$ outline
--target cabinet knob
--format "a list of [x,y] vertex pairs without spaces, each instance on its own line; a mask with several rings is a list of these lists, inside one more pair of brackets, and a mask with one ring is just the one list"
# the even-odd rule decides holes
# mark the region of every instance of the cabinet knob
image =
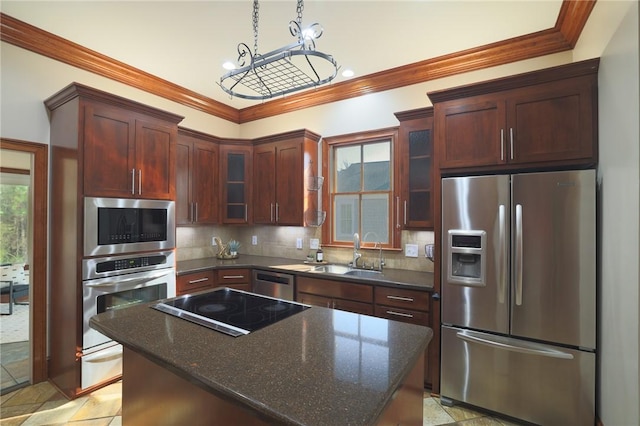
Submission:
[[432,299],[436,301],[439,301],[441,297],[439,293],[438,294],[437,292],[432,294]]

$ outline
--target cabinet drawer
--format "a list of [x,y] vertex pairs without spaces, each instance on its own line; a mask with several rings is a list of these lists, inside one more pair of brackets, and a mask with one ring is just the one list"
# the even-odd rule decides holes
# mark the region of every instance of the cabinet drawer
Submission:
[[213,270],[205,271],[178,276],[176,280],[176,289],[177,295],[189,294],[187,293],[203,290],[215,286],[215,278]]
[[351,312],[368,315],[373,315],[373,306],[368,303],[359,302],[350,300],[338,299],[311,294],[299,293],[297,299],[298,302],[306,304]]
[[229,284],[239,283],[250,283],[251,277],[250,270],[243,268],[241,269],[221,269],[217,270],[217,274],[218,280],[217,284],[220,286],[225,286]]
[[375,310],[375,316],[378,317],[408,323],[425,326],[431,326],[428,312],[411,310],[390,306],[376,305]]
[[429,302],[430,292],[414,290],[377,286],[375,289],[375,300],[376,304],[403,308],[420,311],[429,311]]
[[235,284],[230,284],[228,283],[224,286],[233,289],[240,290],[248,292],[251,292],[251,286],[249,283]]
[[368,303],[373,303],[373,287],[368,285],[349,283],[345,283],[338,281],[327,280],[304,277],[299,277],[296,281],[297,291],[304,293],[309,293],[333,298],[348,299]]

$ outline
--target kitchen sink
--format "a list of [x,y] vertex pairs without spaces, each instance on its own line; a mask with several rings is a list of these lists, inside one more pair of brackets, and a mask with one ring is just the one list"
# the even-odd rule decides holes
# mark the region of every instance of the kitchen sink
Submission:
[[351,269],[351,270],[343,274],[345,275],[361,277],[366,278],[378,278],[380,275],[380,271],[371,270],[355,269]]
[[368,278],[376,278],[380,276],[380,271],[371,270],[357,269],[344,265],[332,264],[326,265],[316,266],[309,271],[311,272],[326,273],[359,277]]
[[328,273],[335,274],[345,274],[353,270],[349,266],[333,264],[328,265],[315,266],[311,271],[312,272]]

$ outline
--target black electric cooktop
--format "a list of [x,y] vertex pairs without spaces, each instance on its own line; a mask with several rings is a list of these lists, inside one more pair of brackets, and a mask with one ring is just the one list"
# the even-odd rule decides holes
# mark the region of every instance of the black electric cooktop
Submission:
[[235,337],[247,334],[272,324],[309,308],[310,306],[298,303],[227,288],[220,288],[210,292],[193,295],[187,295],[173,299],[166,300],[151,306],[153,308],[169,314]]

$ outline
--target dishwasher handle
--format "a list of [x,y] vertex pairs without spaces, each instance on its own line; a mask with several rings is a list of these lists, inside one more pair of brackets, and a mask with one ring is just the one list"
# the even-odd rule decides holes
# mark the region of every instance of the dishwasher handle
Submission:
[[288,274],[283,274],[279,273],[271,272],[256,271],[254,275],[255,281],[259,281],[278,284],[285,285],[293,285],[293,276]]

